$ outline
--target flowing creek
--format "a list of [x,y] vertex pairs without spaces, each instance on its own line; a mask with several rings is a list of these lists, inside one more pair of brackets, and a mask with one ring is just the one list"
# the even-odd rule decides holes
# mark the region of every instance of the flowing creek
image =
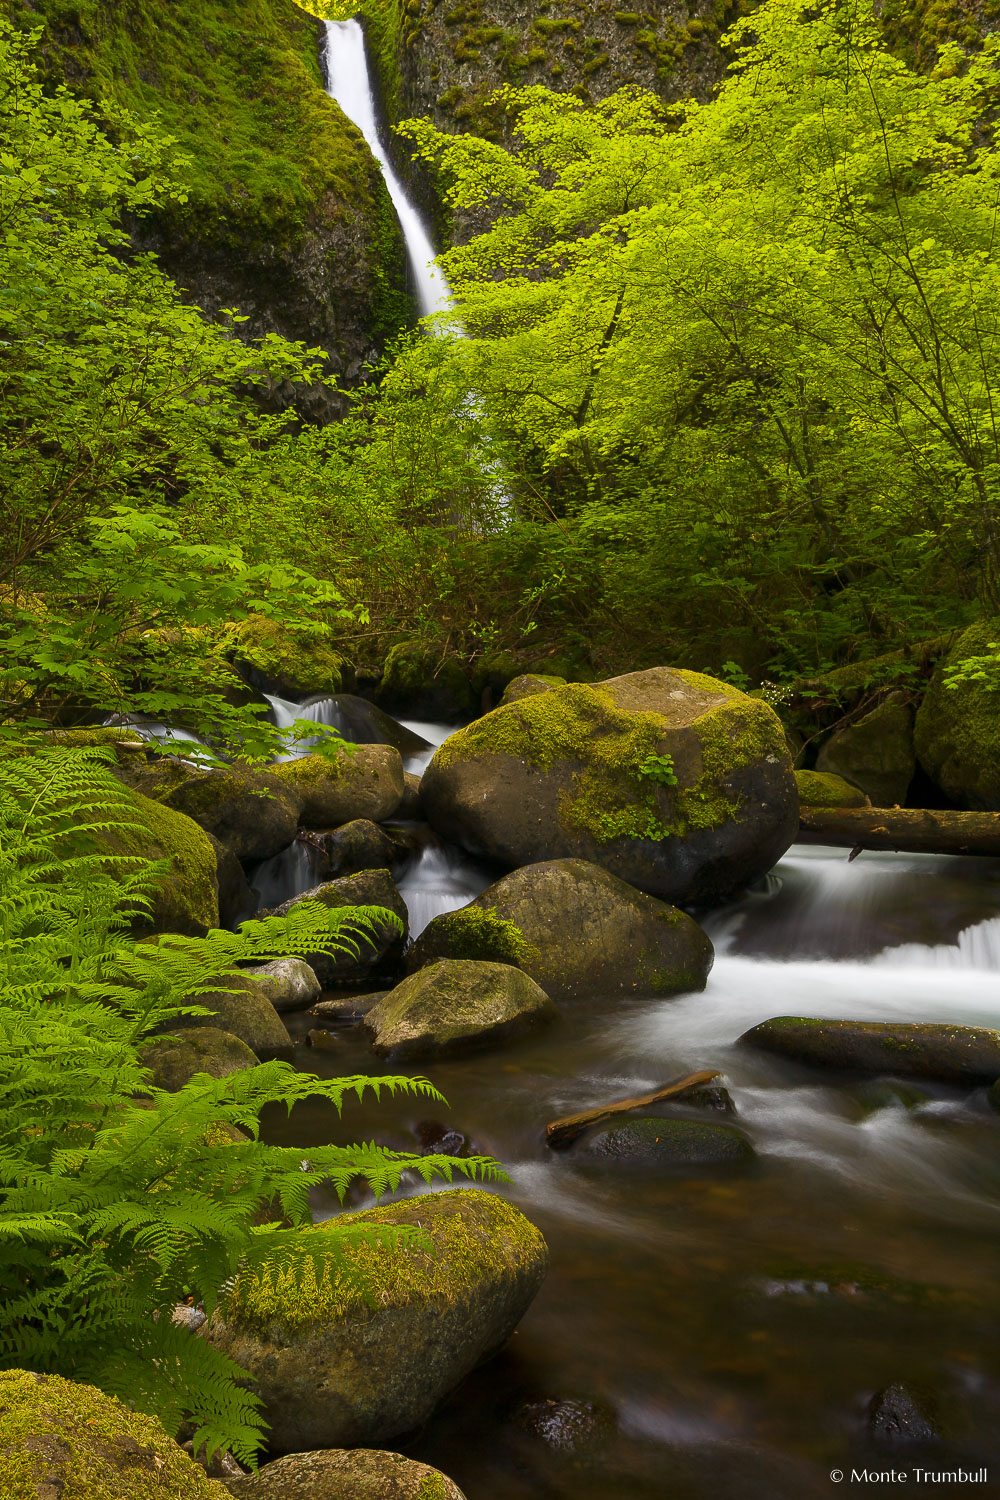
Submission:
[[[410,1152],[429,1121],[461,1132],[472,1150],[496,1156],[511,1175],[505,1191],[544,1232],[553,1257],[547,1281],[507,1349],[468,1379],[421,1433],[393,1445],[448,1472],[473,1500],[713,1500],[717,1496],[788,1500],[829,1493],[829,1470],[907,1459],[939,1467],[1000,1465],[1000,1296],[995,1269],[1000,1213],[1000,1119],[978,1093],[924,1083],[906,1095],[771,1059],[734,1045],[746,1028],[779,1014],[1000,1025],[1000,861],[864,854],[850,863],[844,851],[795,846],[756,891],[703,919],[717,949],[706,991],[673,999],[599,999],[569,1008],[549,1031],[510,1047],[419,1068],[444,1094],[451,1109],[404,1100],[350,1106],[342,1122],[320,1101],[266,1122],[270,1138],[300,1145],[370,1139]],[[650,1089],[678,1074],[719,1068],[760,1156],[740,1175],[669,1176],[592,1167],[544,1145],[544,1125],[561,1115]],[[419,928],[435,913],[464,903],[496,876],[433,839],[398,881]],[[925,1394],[945,1437],[911,1451],[877,1445],[868,1433],[865,1409],[874,1392],[896,1381]],[[332,1053],[304,1045],[313,1017],[290,1017],[300,1067],[326,1076],[400,1071],[375,1059],[359,1026],[338,1029]],[[411,724],[433,745],[450,731],[440,726]],[[340,1212],[335,1200],[319,1195],[316,1218]],[[431,751],[407,761],[418,770]]]

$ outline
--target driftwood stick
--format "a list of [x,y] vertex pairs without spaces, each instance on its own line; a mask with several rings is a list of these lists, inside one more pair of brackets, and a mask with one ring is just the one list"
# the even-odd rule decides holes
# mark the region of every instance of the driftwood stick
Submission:
[[706,1070],[687,1075],[650,1093],[588,1110],[550,1123],[546,1128],[546,1140],[549,1147],[558,1148],[568,1145],[574,1140],[589,1126],[637,1108],[651,1105],[666,1099],[676,1097],[692,1089],[708,1083],[720,1076],[719,1072]]
[[828,844],[855,850],[892,851],[939,854],[1000,856],[1000,813],[920,809],[878,808],[832,809],[803,806],[800,810],[800,838],[802,842]]

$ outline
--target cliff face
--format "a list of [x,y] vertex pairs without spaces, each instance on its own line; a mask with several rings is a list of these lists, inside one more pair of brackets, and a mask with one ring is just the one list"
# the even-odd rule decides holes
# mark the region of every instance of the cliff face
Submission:
[[[251,337],[273,331],[324,348],[339,379],[354,380],[364,360],[409,318],[402,239],[378,169],[360,135],[323,91],[319,60],[319,21],[288,0],[21,0],[0,0],[0,12],[21,27],[45,26],[41,54],[49,77],[91,97],[123,105],[144,120],[156,118],[191,160],[185,175],[190,197],[137,227],[136,243],[155,252],[188,297],[211,313],[235,305],[248,320],[243,327]],[[319,419],[335,414],[339,403],[317,388],[305,396],[306,409]]]

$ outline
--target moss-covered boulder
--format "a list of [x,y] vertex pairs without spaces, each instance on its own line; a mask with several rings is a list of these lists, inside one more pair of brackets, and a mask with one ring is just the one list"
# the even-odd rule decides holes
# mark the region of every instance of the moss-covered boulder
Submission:
[[996,643],[1000,643],[1000,619],[986,619],[965,630],[936,669],[918,711],[915,724],[916,755],[923,770],[959,808],[986,811],[1000,811],[1000,690],[990,687],[991,677],[969,680],[954,688],[947,686],[947,671],[972,658],[997,658]]
[[562,859],[524,866],[492,885],[465,908],[434,918],[410,949],[405,962],[411,971],[438,958],[474,958],[518,965],[558,1004],[595,995],[637,994],[660,995],[703,989],[715,955],[710,940],[693,919],[678,909],[634,889],[599,866],[581,859]]
[[429,1249],[354,1248],[345,1251],[353,1276],[278,1273],[238,1276],[225,1312],[215,1311],[206,1330],[209,1341],[245,1368],[263,1401],[271,1448],[280,1453],[330,1447],[381,1445],[423,1423],[438,1404],[478,1363],[502,1347],[536,1295],[547,1269],[547,1250],[541,1234],[515,1207],[499,1196],[472,1189],[426,1195],[346,1217],[339,1223],[418,1227],[428,1237]]
[[861,807],[869,805],[869,799],[861,789],[848,783],[841,776],[826,772],[799,770],[794,772],[801,807]]
[[431,720],[460,721],[478,711],[480,695],[471,682],[469,672],[454,658],[441,659],[440,653],[418,642],[403,642],[393,647],[387,655],[376,696],[380,706],[391,714],[402,713]]
[[407,1061],[448,1056],[486,1046],[500,1045],[533,1030],[555,1017],[556,1010],[546,993],[526,974],[508,964],[461,959],[440,959],[408,977],[366,1014],[364,1022],[377,1054]]
[[591,860],[632,885],[673,902],[708,902],[727,896],[770,868],[788,847],[797,831],[798,799],[782,725],[768,704],[701,674],[660,667],[591,685],[570,684],[497,708],[447,740],[436,753],[422,779],[421,796],[429,821],[442,835],[473,853],[513,866],[564,856]]
[[329,628],[321,626],[309,631],[292,631],[275,620],[255,615],[228,628],[225,648],[242,676],[259,690],[298,702],[317,694],[336,694],[355,686],[355,668],[336,647]]
[[188,1027],[216,1027],[240,1039],[260,1058],[288,1057],[293,1050],[291,1038],[262,985],[252,978],[241,975],[229,975],[219,979],[217,987],[203,993],[186,996],[184,1003],[205,1007],[209,1014],[202,1017],[179,1016],[171,1020],[166,1030],[182,1033]]
[[196,1074],[204,1073],[214,1078],[222,1078],[255,1066],[259,1059],[249,1046],[236,1035],[213,1026],[194,1026],[184,1029],[176,1036],[166,1036],[153,1039],[139,1050],[141,1064],[151,1070],[153,1086],[173,1092],[178,1091]]
[[49,1375],[14,1369],[0,1372],[0,1500],[226,1500],[230,1492],[190,1459],[157,1419],[132,1412],[123,1403],[90,1386]]
[[500,701],[501,706],[524,699],[566,684],[566,678],[552,675],[530,673],[521,675],[510,682],[505,689]]
[[259,984],[277,1012],[304,1010],[315,1001],[321,992],[321,985],[312,967],[303,960],[296,958],[284,958],[247,969],[245,973]]
[[812,1066],[854,1072],[932,1079],[955,1084],[991,1084],[1000,1077],[1000,1030],[934,1023],[911,1023],[828,1020],[787,1016],[770,1019],[744,1033],[740,1041],[765,1052]]
[[916,767],[914,740],[913,710],[902,694],[892,694],[863,718],[832,735],[822,748],[817,759],[817,771],[839,776],[862,791],[875,807],[890,807],[904,804]]
[[135,827],[126,827],[120,821],[100,834],[99,845],[113,854],[155,860],[168,859],[171,866],[156,888],[148,921],[139,924],[154,932],[201,936],[219,925],[219,893],[216,851],[198,824],[180,811],[163,805],[129,788],[127,796],[131,809],[129,816]]
[[680,1169],[746,1165],[754,1159],[755,1151],[749,1138],[735,1126],[649,1116],[636,1118],[597,1133],[579,1151],[579,1155],[609,1162],[617,1166]]
[[292,788],[273,773],[256,771],[235,765],[216,770],[201,770],[176,762],[160,773],[163,779],[150,784],[147,794],[190,818],[214,837],[238,859],[267,859],[293,842],[299,822],[299,798]]
[[354,907],[378,907],[398,918],[401,928],[388,921],[377,923],[371,936],[364,935],[359,929],[345,928],[345,951],[333,956],[318,953],[307,955],[307,960],[323,986],[361,982],[376,974],[392,974],[399,967],[408,929],[408,912],[388,869],[364,871],[321,884],[274,908],[275,914],[284,916],[302,902],[314,900],[333,910]]
[[331,878],[355,874],[368,869],[389,868],[398,857],[399,852],[394,842],[385,831],[369,819],[357,818],[322,836],[322,848],[327,860],[328,872]]
[[388,745],[373,744],[344,748],[332,759],[317,755],[310,755],[282,763],[274,768],[273,776],[292,796],[297,806],[299,819],[308,828],[327,829],[359,818],[376,822],[392,816],[400,805],[404,790],[402,761],[399,751]]
[[394,1452],[376,1449],[333,1450],[288,1454],[263,1466],[257,1474],[229,1481],[229,1492],[239,1500],[464,1500],[463,1493],[448,1477],[432,1467]]

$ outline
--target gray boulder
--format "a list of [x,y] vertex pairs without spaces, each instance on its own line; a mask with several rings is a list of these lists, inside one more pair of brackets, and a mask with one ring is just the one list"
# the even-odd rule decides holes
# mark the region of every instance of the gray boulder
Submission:
[[1000,1076],[1000,1030],[932,1023],[898,1023],[777,1017],[746,1031],[739,1041],[763,1051],[809,1065],[858,1072],[930,1079],[959,1084],[994,1083]]
[[436,752],[422,779],[421,796],[429,821],[442,835],[475,854],[512,866],[565,857],[587,859],[642,890],[676,903],[717,901],[770,869],[792,841],[798,829],[798,799],[782,725],[768,704],[701,674],[659,667],[593,684],[559,686],[498,708],[449,738]]
[[159,1037],[143,1046],[139,1052],[140,1063],[152,1071],[152,1082],[155,1087],[176,1092],[198,1073],[205,1073],[214,1078],[222,1078],[255,1066],[259,1060],[248,1045],[237,1036],[213,1026],[193,1026],[182,1030],[180,1035]]
[[438,1470],[394,1452],[375,1449],[334,1450],[286,1455],[263,1466],[258,1473],[229,1481],[229,1492],[239,1500],[466,1500],[454,1482]]
[[389,921],[377,924],[370,938],[348,923],[343,930],[345,939],[351,946],[335,956],[313,953],[306,958],[324,988],[332,985],[360,982],[377,972],[391,971],[398,966],[407,934],[408,916],[406,906],[386,868],[361,872],[324,883],[293,898],[274,909],[274,915],[284,916],[302,902],[314,900],[334,911],[354,907],[379,907],[395,915],[403,925],[401,931]]
[[502,963],[440,959],[407,978],[368,1011],[363,1021],[377,1054],[405,1061],[447,1056],[481,1046],[501,1044],[532,1030],[556,1016],[555,1008],[546,993],[520,969]]
[[262,1397],[272,1450],[281,1453],[387,1443],[396,1435],[414,1430],[474,1367],[503,1346],[537,1293],[547,1269],[547,1250],[541,1234],[515,1207],[499,1196],[473,1189],[430,1194],[341,1218],[335,1224],[418,1228],[426,1234],[430,1249],[343,1248],[352,1276],[292,1279],[277,1285],[272,1276],[238,1275],[224,1311],[216,1309],[205,1331],[210,1342],[248,1371],[254,1390]]
[[313,969],[304,960],[295,958],[284,958],[244,970],[246,974],[256,980],[277,1012],[298,1011],[309,1007],[321,992],[321,985]]
[[587,1156],[608,1161],[620,1166],[684,1168],[745,1165],[754,1159],[755,1151],[749,1138],[735,1126],[658,1117],[639,1117],[600,1132],[589,1140],[583,1150]]
[[581,859],[561,859],[525,866],[496,882],[465,908],[434,918],[414,944],[405,961],[411,972],[438,958],[473,958],[518,965],[557,1003],[594,995],[637,994],[658,995],[703,989],[714,958],[711,942],[694,920],[676,908],[634,889],[597,865]]
[[817,771],[840,777],[861,790],[875,807],[891,807],[904,804],[916,767],[914,739],[913,711],[902,694],[892,694],[863,718],[832,735],[822,748],[817,759]]
[[377,822],[393,815],[399,807],[404,791],[402,761],[399,751],[388,745],[344,746],[333,760],[316,754],[280,763],[271,773],[297,805],[300,822],[308,828],[327,829],[360,818]]

